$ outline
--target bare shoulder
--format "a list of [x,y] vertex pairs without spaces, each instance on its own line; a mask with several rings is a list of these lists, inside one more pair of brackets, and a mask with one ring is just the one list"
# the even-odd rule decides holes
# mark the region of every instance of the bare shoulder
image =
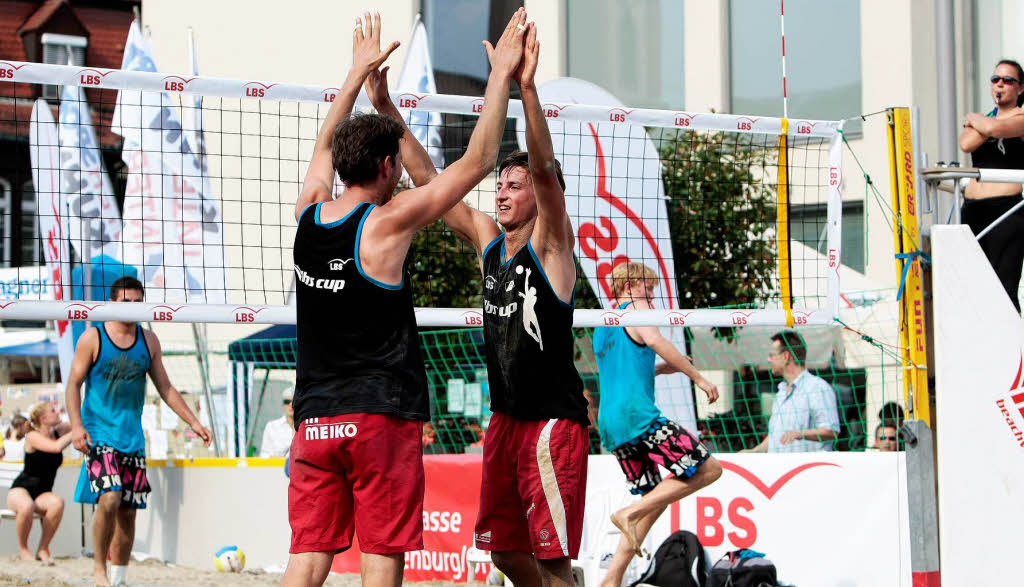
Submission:
[[150,329],[146,328],[142,328],[142,332],[145,338],[145,342],[152,352],[160,349],[160,342],[158,337],[155,332]]

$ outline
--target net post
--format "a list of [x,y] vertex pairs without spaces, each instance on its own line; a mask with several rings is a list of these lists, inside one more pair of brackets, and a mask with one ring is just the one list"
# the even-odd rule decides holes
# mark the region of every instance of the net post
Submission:
[[792,328],[794,324],[794,318],[792,306],[792,282],[790,252],[789,218],[788,147],[788,118],[782,118],[779,139],[778,161],[777,204],[778,259],[781,301],[786,315],[786,328]]
[[897,275],[902,293],[899,303],[902,351],[904,363],[910,367],[904,377],[904,400],[914,419],[922,420],[928,426],[932,426],[927,371],[927,346],[926,342],[922,256],[917,218],[915,169],[909,107],[897,107],[888,110],[888,137],[890,161],[890,175],[894,212],[897,216],[893,225]]

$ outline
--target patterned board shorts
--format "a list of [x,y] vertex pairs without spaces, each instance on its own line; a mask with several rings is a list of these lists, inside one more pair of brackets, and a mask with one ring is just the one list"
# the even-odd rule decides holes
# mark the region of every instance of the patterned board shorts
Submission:
[[90,488],[94,494],[99,495],[114,491],[121,492],[121,507],[141,509],[145,508],[148,496],[151,490],[147,475],[145,454],[142,452],[133,454],[123,453],[107,445],[97,444],[90,447],[86,463]]
[[651,423],[643,434],[613,450],[616,457],[628,481],[631,494],[643,495],[651,491],[662,479],[658,466],[668,469],[674,476],[684,479],[690,479],[702,464],[711,456],[709,451],[691,434],[674,422],[662,416]]

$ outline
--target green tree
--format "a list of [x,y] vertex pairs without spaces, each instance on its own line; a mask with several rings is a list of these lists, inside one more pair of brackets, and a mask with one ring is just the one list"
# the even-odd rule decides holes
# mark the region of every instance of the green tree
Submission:
[[766,174],[777,162],[777,153],[773,137],[687,131],[666,131],[662,137],[660,150],[677,285],[681,307],[696,308],[754,305],[773,294],[777,254],[775,241],[776,187]]
[[436,308],[453,307],[480,307],[482,303],[482,288],[480,268],[476,251],[439,220],[421,231],[413,238],[408,256],[408,271],[413,287],[414,303],[415,307],[432,307]]

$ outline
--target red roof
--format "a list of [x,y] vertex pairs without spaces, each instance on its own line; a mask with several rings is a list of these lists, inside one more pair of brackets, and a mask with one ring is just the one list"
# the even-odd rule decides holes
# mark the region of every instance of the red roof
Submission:
[[62,5],[67,3],[67,0],[45,0],[29,18],[24,23],[19,29],[19,34],[37,30],[44,26],[54,14]]

